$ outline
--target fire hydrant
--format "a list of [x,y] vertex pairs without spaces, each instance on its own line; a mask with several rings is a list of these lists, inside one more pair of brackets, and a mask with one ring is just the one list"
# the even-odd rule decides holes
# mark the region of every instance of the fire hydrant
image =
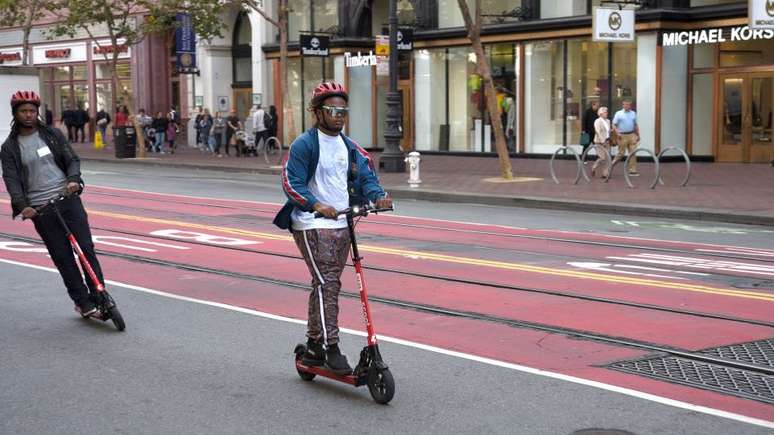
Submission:
[[420,152],[414,151],[409,153],[407,158],[403,160],[409,164],[410,176],[408,180],[410,187],[414,188],[419,186],[422,182],[420,178],[420,169],[419,164],[421,159],[420,156]]

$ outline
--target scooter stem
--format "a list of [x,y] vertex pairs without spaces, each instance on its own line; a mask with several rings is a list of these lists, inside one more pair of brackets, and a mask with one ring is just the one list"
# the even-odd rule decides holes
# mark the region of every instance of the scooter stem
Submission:
[[354,222],[352,216],[347,216],[347,221],[350,234],[352,250],[352,258],[354,266],[355,267],[364,319],[366,326],[368,336],[367,338],[369,346],[376,345],[377,342],[371,315],[366,284],[365,281],[357,244],[354,228]]

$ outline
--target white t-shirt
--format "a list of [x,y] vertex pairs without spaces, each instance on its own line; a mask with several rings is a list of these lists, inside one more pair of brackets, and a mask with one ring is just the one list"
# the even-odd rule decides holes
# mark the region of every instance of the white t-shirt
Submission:
[[263,109],[258,109],[253,115],[253,131],[260,132],[266,130],[264,123],[264,113],[265,113]]
[[[318,164],[314,176],[309,183],[309,191],[321,202],[331,206],[337,210],[343,210],[349,206],[349,196],[347,190],[348,157],[346,144],[341,136],[329,136],[317,130],[320,148]],[[337,220],[322,218],[315,218],[313,212],[308,213],[295,208],[291,216],[292,226],[294,230],[300,231],[323,228],[347,228],[346,218],[342,216]]]

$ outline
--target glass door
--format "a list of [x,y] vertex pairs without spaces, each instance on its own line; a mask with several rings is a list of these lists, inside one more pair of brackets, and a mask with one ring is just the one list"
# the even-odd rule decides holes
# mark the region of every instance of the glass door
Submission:
[[751,74],[750,81],[751,111],[749,119],[751,132],[750,137],[749,162],[771,162],[774,158],[774,146],[772,142],[772,105],[774,102],[774,73],[767,73],[763,74]]
[[772,142],[772,105],[774,101],[774,73],[745,73],[747,74],[720,75],[720,109],[718,161],[729,162],[770,162],[774,157],[774,146]]
[[745,90],[746,79],[744,75],[720,76],[720,107],[717,160],[721,162],[740,162],[744,161],[743,145],[747,131],[745,127],[745,118],[747,114],[745,108],[749,104]]

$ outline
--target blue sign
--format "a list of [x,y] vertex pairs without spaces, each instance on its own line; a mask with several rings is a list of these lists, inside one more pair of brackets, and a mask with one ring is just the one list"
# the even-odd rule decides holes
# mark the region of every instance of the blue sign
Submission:
[[179,12],[176,16],[176,20],[178,24],[175,34],[176,52],[176,61],[178,72],[182,74],[194,74],[199,72],[196,66],[196,38],[191,18],[189,14]]

